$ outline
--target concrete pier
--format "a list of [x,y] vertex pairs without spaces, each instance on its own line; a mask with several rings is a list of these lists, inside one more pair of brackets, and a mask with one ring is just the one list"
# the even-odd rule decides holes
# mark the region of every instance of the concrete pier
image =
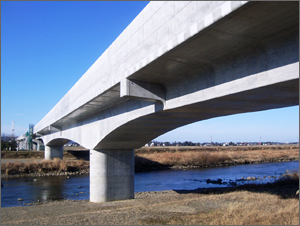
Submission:
[[45,155],[45,159],[48,160],[52,159],[57,158],[63,159],[63,146],[59,145],[54,145],[48,146],[49,145],[45,146],[45,152],[44,150]]
[[134,150],[90,150],[90,202],[102,202],[120,200],[130,199],[134,198]]
[[274,109],[299,105],[299,2],[251,1],[154,1],[149,3],[66,94],[34,128],[34,136],[45,144],[45,159],[62,158],[62,146],[72,140],[90,150],[90,202],[101,202],[134,198],[134,149],[142,147],[146,143],[169,131],[195,122],[223,116]]

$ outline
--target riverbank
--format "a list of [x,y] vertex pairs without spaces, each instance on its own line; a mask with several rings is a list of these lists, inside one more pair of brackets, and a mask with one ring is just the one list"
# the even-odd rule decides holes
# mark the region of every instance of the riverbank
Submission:
[[273,162],[290,161],[299,161],[299,145],[274,145],[272,146],[239,146],[217,147],[144,147],[135,151],[135,170],[138,171],[172,169],[188,169],[199,168],[216,167],[234,165],[249,164]]
[[272,184],[256,185],[245,185],[237,187],[225,188],[186,190],[178,190],[155,192],[143,192],[135,193],[135,199],[100,203],[92,203],[87,200],[73,201],[69,200],[57,201],[50,201],[46,203],[35,203],[31,206],[21,207],[11,207],[1,208],[1,223],[5,225],[115,225],[160,225],[167,224],[176,225],[180,224],[187,225],[207,225],[211,224],[216,225],[252,225],[256,224],[263,225],[267,224],[280,225],[294,225],[299,224],[299,198],[296,194],[297,189],[299,189],[299,175],[292,174],[287,177]]
[[54,160],[44,160],[38,161],[34,159],[31,161],[20,162],[16,161],[8,162],[1,164],[1,178],[7,178],[30,177],[53,176],[69,176],[85,174],[89,174],[89,161],[83,160],[63,160],[55,158]]
[[[272,162],[291,161],[299,161],[299,146],[291,145],[257,146],[236,147],[232,146],[228,147],[145,147],[135,150],[135,172],[144,171],[172,169],[188,169],[247,164]],[[41,160],[44,153],[40,151],[14,152],[1,152],[1,160],[10,158],[14,160],[10,162],[1,162],[1,178],[24,177],[57,176],[69,176],[77,174],[89,174],[89,161],[85,159],[89,156],[89,150],[81,150],[77,146],[77,150],[64,150],[64,160],[54,159],[56,160]],[[17,160],[24,158],[31,161],[22,162]]]

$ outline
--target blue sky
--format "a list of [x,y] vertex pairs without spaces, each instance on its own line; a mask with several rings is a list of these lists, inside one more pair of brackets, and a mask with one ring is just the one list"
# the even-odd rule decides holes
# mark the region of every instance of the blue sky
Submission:
[[[130,23],[149,2],[143,1],[135,1],[129,2],[117,1],[1,1],[1,133],[11,134],[12,121],[15,121],[15,135],[21,135],[28,131],[29,124],[37,124],[67,92]],[[172,131],[155,139],[159,141],[179,141],[210,142],[211,139],[218,142],[257,141],[277,141],[282,142],[297,141],[299,137],[299,106],[260,112],[242,114],[201,121]]]

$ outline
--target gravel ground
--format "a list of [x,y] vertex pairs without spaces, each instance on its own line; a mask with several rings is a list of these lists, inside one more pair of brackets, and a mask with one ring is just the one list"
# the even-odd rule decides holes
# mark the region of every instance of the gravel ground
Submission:
[[11,207],[1,208],[1,224],[4,225],[111,225],[116,224],[120,225],[145,224],[155,216],[155,218],[166,217],[171,217],[175,214],[192,214],[203,211],[208,211],[225,205],[221,198],[212,202],[211,199],[206,199],[204,194],[180,194],[174,191],[163,191],[161,192],[141,192],[135,194],[135,199],[101,203],[92,203],[87,200],[74,201],[70,200],[56,201],[24,207]]
[[[273,187],[273,191],[268,191],[264,188],[264,192],[252,191],[251,190],[229,191],[218,189],[187,191],[175,192],[177,191],[146,192],[136,193],[134,199],[128,200],[110,202],[92,203],[87,200],[73,201],[69,200],[59,201],[52,201],[47,203],[37,204],[30,206],[1,208],[1,224],[4,225],[146,225],[179,224],[206,225],[211,224],[224,225],[241,224],[251,225],[255,224],[262,225],[268,224],[277,225],[282,225],[289,224],[294,225],[299,223],[299,198],[287,198],[275,192],[279,188]],[[294,187],[292,192],[294,195]]]
[[135,199],[101,203],[92,203],[87,200],[74,201],[70,200],[59,201],[55,201],[44,204],[39,204],[23,207],[11,207],[1,208],[1,224],[4,225],[115,225],[151,224],[152,218],[171,218],[175,215],[195,214],[199,212],[205,212],[226,205],[221,199],[208,199],[202,194],[180,194],[174,191],[163,191],[161,192],[141,192],[135,194]]
[[206,197],[211,195],[199,194],[195,193],[181,194],[174,191],[162,191],[160,192],[142,192],[136,193],[134,199],[128,200],[100,203],[92,203],[87,200],[71,201],[73,200],[55,201],[43,204],[36,204],[31,206],[17,207],[11,207],[1,208],[1,224],[4,225],[115,225],[152,224],[152,219],[168,219],[178,215],[183,215],[196,214],[200,212],[206,212],[226,206],[227,201],[221,198]]

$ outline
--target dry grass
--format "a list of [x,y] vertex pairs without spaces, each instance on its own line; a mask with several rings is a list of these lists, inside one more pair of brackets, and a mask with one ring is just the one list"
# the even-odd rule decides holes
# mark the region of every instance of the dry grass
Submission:
[[[179,147],[172,148],[166,147],[146,148],[136,150],[135,159],[135,167],[136,171],[166,169],[174,166],[177,167],[204,167],[228,165],[238,164],[282,161],[299,160],[299,146],[275,146],[268,149],[264,147],[253,147],[202,147],[194,148]],[[89,161],[79,160],[57,160],[44,160],[40,162],[35,161],[24,163],[19,163],[21,162],[1,164],[1,170],[2,174],[12,174],[36,172],[51,172],[55,171],[60,172],[84,170],[89,169]]]
[[[238,192],[221,195],[218,198],[222,199],[225,205],[219,209],[215,209],[201,212],[196,214],[191,214],[183,216],[177,215],[177,217],[163,220],[163,222],[155,222],[156,225],[162,223],[174,225],[180,224],[189,225],[294,225],[299,224],[299,199],[282,199],[274,195],[244,191],[242,192]],[[144,223],[150,223],[149,221]]]
[[75,160],[63,160],[56,158],[53,160],[44,160],[39,162],[35,161],[22,163],[18,162],[10,162],[3,164],[1,164],[1,173],[4,174],[8,174],[13,175],[11,174],[27,173],[25,174],[31,173],[35,173],[40,172],[38,173],[57,172],[65,172],[69,171],[73,172],[83,170],[88,170],[89,168],[89,161],[79,160],[73,161]]
[[[299,189],[299,173],[295,171],[293,172],[289,172],[277,182],[273,184],[252,186],[251,185],[243,186],[230,190],[220,190],[217,192],[212,191],[208,194],[200,196],[196,201],[193,200],[183,204],[196,211],[194,213],[179,213],[168,215],[167,214],[144,219],[140,221],[140,224],[157,225],[165,224],[170,225],[176,225],[180,224],[189,225],[299,225],[299,198],[296,194],[297,189]],[[199,203],[202,203],[203,208],[199,208]]]
[[285,159],[298,158],[299,160],[299,149],[278,150],[274,150],[271,149],[267,150],[261,150],[241,151],[228,151],[227,153],[230,158],[237,161],[241,160],[254,162],[255,161],[271,161],[275,159]]
[[139,155],[139,156],[159,163],[165,165],[207,165],[216,164],[220,162],[223,162],[227,160],[231,160],[227,153],[218,152],[220,153],[212,152],[208,152],[186,151],[188,152],[168,153],[169,152],[163,153],[159,153],[143,154]]
[[[141,159],[145,159],[167,166],[172,166],[176,165],[183,166],[191,165],[196,166],[206,166],[228,164],[242,164],[247,163],[270,162],[284,160],[299,160],[299,149],[275,150],[270,149],[268,150],[233,150],[227,149],[229,150],[205,151],[200,151],[195,150],[180,152],[164,152],[148,153],[144,152],[135,154]],[[136,164],[140,164],[137,161]]]

